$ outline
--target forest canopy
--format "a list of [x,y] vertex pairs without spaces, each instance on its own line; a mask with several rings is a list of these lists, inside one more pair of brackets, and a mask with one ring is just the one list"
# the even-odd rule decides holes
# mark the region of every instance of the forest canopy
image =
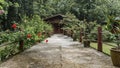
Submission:
[[[64,15],[69,12],[73,14],[80,20],[88,19],[86,20],[89,21],[95,21],[95,20],[99,23],[103,22],[104,20],[105,22],[108,17],[109,16],[113,16],[118,17],[120,14],[120,0],[0,0],[0,9],[9,10],[7,11],[8,15],[7,13],[8,16],[11,11],[12,13],[13,12],[21,16],[24,15],[26,15],[30,17],[31,16],[35,14],[41,16],[39,17],[45,18],[52,15],[59,14],[64,14]],[[13,8],[12,11],[11,10],[10,8]]]

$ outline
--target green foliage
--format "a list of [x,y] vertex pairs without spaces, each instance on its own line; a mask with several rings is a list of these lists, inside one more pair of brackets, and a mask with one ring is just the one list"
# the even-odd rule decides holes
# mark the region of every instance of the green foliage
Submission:
[[120,17],[108,16],[107,21],[107,23],[106,28],[110,31],[115,34],[120,33],[120,19],[118,20],[115,19]]
[[120,6],[119,2],[120,4],[120,0],[76,0],[75,8],[74,6],[72,9],[72,11],[77,17],[78,18],[82,20],[87,19],[87,21],[93,21],[97,20],[98,23],[100,23],[104,21],[104,19],[105,21],[107,17],[105,16],[110,15],[115,15],[116,16],[120,14],[119,10],[120,10],[119,8]]
[[42,0],[34,0],[33,5],[34,9],[34,13],[40,15],[41,17],[45,17],[50,16],[54,14],[67,14],[65,13],[70,11],[72,6],[75,4],[74,0],[46,0],[45,2]]
[[83,22],[78,20],[75,15],[70,13],[66,13],[65,17],[66,16],[67,17],[63,19],[65,20],[63,21],[65,25],[62,29],[67,32],[68,35],[72,35],[75,41],[76,40],[77,40],[79,36],[80,32],[80,30],[83,26],[82,25]]
[[[7,30],[6,32],[4,31],[5,32],[1,32],[0,37],[0,44],[8,42],[9,42],[13,43],[7,46],[2,50],[0,52],[0,58],[2,62],[3,60],[8,58],[13,55],[15,55],[15,54],[20,52],[19,47],[20,45],[19,44],[20,40],[23,40],[24,42],[23,50],[24,48],[24,50],[31,47],[32,45],[39,41],[40,42],[44,40],[47,36],[46,34],[43,34],[43,32],[48,33],[48,32],[51,33],[53,29],[52,30],[52,26],[47,24],[48,23],[43,22],[43,21],[40,17],[36,15],[37,16],[33,16],[33,18],[30,18],[25,16],[22,21],[22,23],[18,24],[17,23],[17,28],[12,31]],[[38,33],[41,33],[40,37],[39,35],[38,37]],[[27,36],[30,35],[29,37]],[[14,43],[16,44],[13,44]]]
[[[113,34],[107,30],[106,30],[105,26],[102,26],[102,41],[105,42],[112,42],[116,39],[116,35]],[[96,24],[93,29],[92,27],[92,30],[90,34],[89,35],[89,36],[92,42],[93,41],[97,41],[98,35],[98,26]]]
[[[116,35],[112,34],[111,31],[111,27],[113,30],[113,28],[119,32],[120,32],[120,21],[116,21],[115,18],[120,16],[117,15],[120,15],[120,0],[0,0],[0,10],[4,10],[5,12],[4,14],[0,15],[0,25],[1,23],[0,31],[5,30],[0,33],[0,44],[4,43],[5,42],[18,42],[21,40],[23,40],[25,45],[24,46],[25,49],[31,47],[31,44],[34,44],[36,41],[37,40],[41,41],[51,33],[52,33],[53,30],[51,25],[46,24],[41,18],[45,18],[52,15],[59,14],[63,14],[66,16],[63,21],[63,25],[64,23],[65,25],[63,28],[67,33],[68,34],[73,36],[73,38],[78,39],[80,34],[80,30],[83,29],[84,29],[84,33],[89,34],[89,33],[91,34],[87,36],[89,37],[93,40],[97,40],[97,24],[95,23],[102,23],[105,21],[107,22],[107,26],[105,29],[103,25],[103,40],[106,41],[110,41],[114,40]],[[11,49],[15,47],[11,47],[11,46],[6,48],[5,47],[6,51],[4,49],[1,53],[1,58],[5,58],[13,53],[14,49]],[[14,29],[10,26],[14,23],[18,24],[16,29]],[[39,37],[38,38],[38,33],[41,33],[41,36]],[[27,37],[28,33],[31,37],[29,38]],[[106,28],[109,30],[108,32],[106,29]],[[5,32],[3,32],[6,30],[8,30]],[[117,23],[117,27],[116,25]]]
[[18,7],[18,13],[21,17],[22,16],[26,15],[30,17],[34,15],[35,14],[41,16],[43,18],[47,18],[45,17],[50,16],[56,14],[65,14],[69,12],[75,15],[78,19],[82,20],[86,19],[88,21],[97,21],[97,23],[101,23],[106,20],[108,15],[113,15],[118,16],[120,14],[119,10],[120,12],[120,3],[119,5],[120,1],[118,0],[79,0],[81,1],[77,0],[45,0],[47,1],[39,0],[21,0],[7,1],[7,2],[3,0],[0,1],[3,4],[1,8],[3,8],[3,5],[7,10],[7,6],[10,6],[11,4]]
[[65,17],[66,15],[66,18],[64,18],[64,23],[66,28],[71,29],[75,29],[77,25],[77,27],[78,27],[80,23],[80,22],[76,17],[75,15],[70,13],[66,13]]
[[0,3],[1,9],[4,9],[9,6],[7,2],[4,0],[0,0]]
[[6,47],[2,50],[0,52],[0,61],[4,61],[4,60],[9,58],[10,56],[14,55],[19,52],[18,47],[18,45],[14,44],[11,45]]
[[103,28],[103,32],[102,39],[103,41],[112,42],[116,39],[115,35],[108,31],[104,29]]

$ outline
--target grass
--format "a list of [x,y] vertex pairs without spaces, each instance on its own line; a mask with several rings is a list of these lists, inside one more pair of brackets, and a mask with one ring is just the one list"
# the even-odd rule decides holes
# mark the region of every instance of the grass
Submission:
[[[114,43],[109,43],[111,45],[106,44],[103,44],[103,52],[106,54],[110,55],[110,49],[114,47],[115,46],[109,46],[112,45]],[[97,43],[92,42],[90,45],[92,45],[90,46],[96,49],[97,49]]]

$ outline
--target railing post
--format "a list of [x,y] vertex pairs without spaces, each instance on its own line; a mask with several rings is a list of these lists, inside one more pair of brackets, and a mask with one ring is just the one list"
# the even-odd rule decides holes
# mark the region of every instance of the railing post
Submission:
[[71,39],[73,36],[73,30],[71,30]]
[[80,42],[82,42],[82,33],[80,31]]
[[25,41],[21,40],[19,42],[19,50],[22,51],[23,51],[23,48],[24,42]]
[[63,34],[65,35],[65,30],[63,30]]
[[63,32],[64,32],[64,35],[66,35],[65,29]]
[[98,27],[98,51],[101,51],[102,53],[102,27],[100,27],[102,26]]
[[83,28],[81,28],[80,33],[80,38],[79,42],[83,43],[82,42],[83,31]]

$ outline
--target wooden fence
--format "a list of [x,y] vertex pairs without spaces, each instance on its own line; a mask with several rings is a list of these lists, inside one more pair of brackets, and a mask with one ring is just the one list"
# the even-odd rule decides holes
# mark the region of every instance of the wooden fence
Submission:
[[[107,43],[104,43],[102,39],[103,36],[101,35],[106,34],[102,31],[102,27],[100,25],[97,29],[97,32],[95,33],[91,33],[93,34],[97,34],[97,41],[96,39],[97,43],[97,50],[101,52],[103,52],[103,44],[107,44]],[[81,37],[83,37],[83,33],[84,33],[82,29],[80,32],[80,42],[82,43],[83,38]],[[116,46],[112,45],[108,44],[108,45],[114,47]]]

